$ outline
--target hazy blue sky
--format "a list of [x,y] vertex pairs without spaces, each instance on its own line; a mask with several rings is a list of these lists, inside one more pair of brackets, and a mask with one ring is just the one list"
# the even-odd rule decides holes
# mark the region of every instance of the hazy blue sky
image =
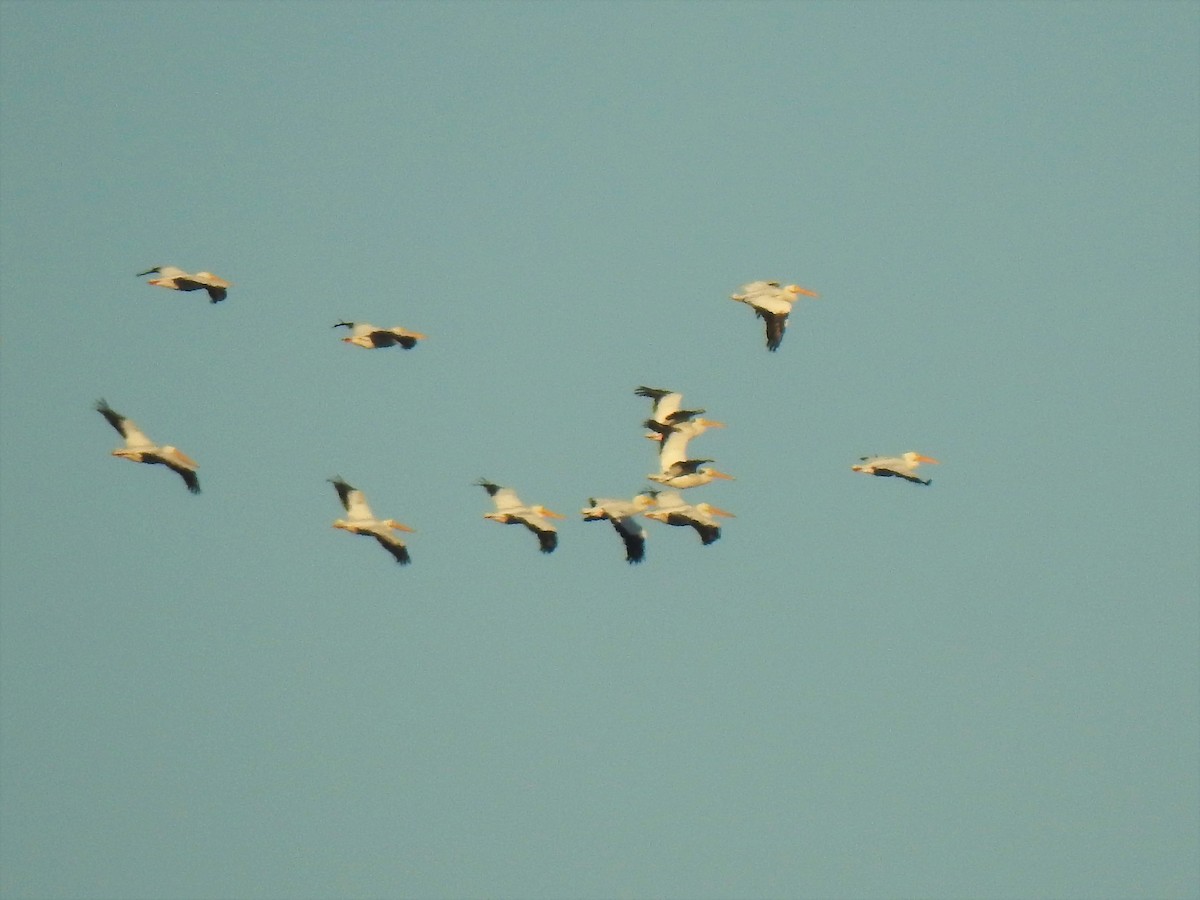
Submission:
[[[0,388],[0,894],[13,898],[1192,898],[1200,895],[1200,5],[1193,3],[3,3],[0,7]],[[730,426],[691,445],[739,479],[690,492],[737,513],[715,546],[651,521],[646,564],[630,568],[610,527],[578,521],[587,497],[632,495],[655,465],[637,385],[672,387]],[[120,439],[91,407],[98,397],[201,463],[197,498],[171,472],[110,457]],[[414,526],[405,570],[370,540],[335,531],[334,473],[365,490],[376,511]],[[798,307],[780,353],[766,353],[761,325],[728,294],[757,278],[799,282],[823,295]],[[488,523],[481,475],[571,516],[551,557],[523,530]],[[134,274],[159,263],[213,271],[236,283],[224,304],[148,286]],[[858,456],[914,450],[942,459],[929,488],[851,473]],[[340,319],[408,326],[430,336],[417,350],[365,352],[338,342]]]

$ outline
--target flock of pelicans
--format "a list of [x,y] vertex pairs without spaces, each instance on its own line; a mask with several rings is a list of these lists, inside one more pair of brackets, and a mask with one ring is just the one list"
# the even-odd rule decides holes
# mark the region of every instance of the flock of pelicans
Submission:
[[[707,503],[687,504],[681,491],[734,477],[706,464],[714,460],[689,456],[689,441],[711,428],[725,427],[722,422],[703,418],[704,408],[686,409],[680,392],[642,386],[634,394],[652,400],[651,416],[644,421],[648,438],[658,442],[658,471],[646,477],[663,488],[643,490],[630,499],[592,498],[581,512],[585,521],[609,521],[623,541],[626,561],[633,564],[644,560],[646,533],[637,520],[638,515],[670,525],[694,528],[704,546],[716,542],[722,534],[718,519],[734,515]],[[174,446],[157,444],[127,418],[100,399],[95,407],[124,439],[124,445],[111,454],[134,462],[164,465],[179,474],[192,494],[200,491],[196,462]],[[363,493],[338,476],[330,478],[347,516],[334,521],[333,527],[373,538],[402,565],[411,562],[407,546],[394,532],[413,532],[412,528],[394,519],[379,519],[370,508]],[[486,490],[496,508],[483,517],[504,524],[520,524],[536,535],[543,554],[556,550],[558,534],[552,520],[566,517],[541,505],[525,504],[513,489],[481,479],[476,483]],[[755,281],[745,285],[730,298],[750,306],[765,323],[767,348],[771,351],[779,349],[791,307],[801,295],[817,298],[817,293],[796,285],[781,286],[779,282]],[[184,292],[205,290],[213,304],[224,300],[231,283],[209,272],[188,273],[173,266],[159,266],[138,275],[157,275],[149,284]],[[343,341],[367,350],[398,346],[408,351],[426,336],[403,328],[380,328],[367,323],[340,322],[333,326],[351,329]],[[926,486],[932,482],[915,474],[919,464],[939,461],[911,451],[895,457],[863,457],[851,470],[880,477],[895,477]]]

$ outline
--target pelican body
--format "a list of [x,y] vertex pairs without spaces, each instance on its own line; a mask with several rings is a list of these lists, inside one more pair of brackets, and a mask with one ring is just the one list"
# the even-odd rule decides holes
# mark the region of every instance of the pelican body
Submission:
[[883,477],[899,477],[911,482],[927,486],[931,484],[931,480],[923,479],[916,475],[916,470],[920,463],[938,464],[939,460],[909,451],[898,457],[862,457],[860,463],[851,467],[853,471]]
[[636,521],[634,517],[656,503],[653,494],[643,492],[630,500],[603,498],[588,498],[589,506],[580,511],[585,521],[609,520],[624,543],[627,562],[631,564],[639,563],[644,559],[646,532]]
[[160,277],[149,280],[149,284],[183,292],[189,292],[202,289],[207,292],[211,303],[218,303],[227,297],[226,289],[233,284],[207,271],[190,274],[174,266],[159,266],[138,274],[138,277],[155,273]]
[[412,349],[418,341],[427,338],[424,334],[399,327],[384,329],[368,323],[357,323],[342,321],[332,327],[346,327],[350,329],[349,336],[342,338],[343,342],[355,345],[366,349],[379,349],[397,345],[406,350]]
[[484,488],[492,498],[496,511],[484,514],[484,518],[504,524],[517,524],[525,526],[538,537],[541,553],[551,553],[556,549],[558,537],[557,530],[550,519],[565,519],[563,515],[552,511],[541,505],[525,505],[513,489],[500,486],[481,478],[475,483]]
[[328,480],[333,484],[347,515],[346,519],[338,519],[333,522],[333,527],[347,531],[354,534],[372,536],[401,565],[408,565],[411,560],[405,543],[392,533],[398,531],[413,533],[414,529],[393,519],[378,519],[372,512],[363,493],[352,486],[339,476]]
[[734,514],[707,503],[691,505],[684,502],[681,495],[676,491],[665,491],[658,494],[656,508],[645,512],[646,517],[674,526],[694,528],[704,545],[712,544],[721,537],[721,529],[716,517],[725,517],[734,518]]
[[797,285],[781,286],[779,282],[755,281],[742,286],[739,293],[730,295],[732,300],[744,303],[754,309],[757,316],[765,321],[767,349],[775,352],[781,344],[787,321],[793,305],[800,295],[816,298],[820,294]]
[[198,464],[177,448],[169,445],[157,445],[140,430],[133,421],[118,413],[102,399],[96,403],[95,409],[124,437],[125,446],[111,451],[113,456],[140,463],[165,465],[180,475],[191,493],[198,495],[200,488],[196,472]]

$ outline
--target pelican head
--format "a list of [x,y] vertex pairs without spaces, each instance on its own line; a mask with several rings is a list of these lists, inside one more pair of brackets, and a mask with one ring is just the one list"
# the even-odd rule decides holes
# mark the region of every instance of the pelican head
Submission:
[[912,451],[909,451],[904,454],[904,458],[911,463],[925,463],[938,464],[939,460],[922,455]]
[[539,505],[536,505],[530,508],[538,515],[542,517],[556,519],[565,519],[566,516],[550,510],[543,506]]
[[785,287],[785,291],[794,295],[803,295],[815,298],[819,298],[820,295],[816,292],[800,286],[793,284]]
[[722,472],[714,468],[711,467],[700,470],[708,475],[712,478],[727,480],[736,480],[733,476]]
[[385,525],[394,530],[402,531],[411,533],[415,533],[415,529],[408,526],[393,519],[389,519],[384,522]]
[[706,428],[722,428],[726,427],[725,423],[719,421],[702,418],[697,418],[692,421]]
[[710,516],[717,516],[733,518],[737,516],[732,513],[724,510],[707,503],[700,503],[695,507],[701,512]]

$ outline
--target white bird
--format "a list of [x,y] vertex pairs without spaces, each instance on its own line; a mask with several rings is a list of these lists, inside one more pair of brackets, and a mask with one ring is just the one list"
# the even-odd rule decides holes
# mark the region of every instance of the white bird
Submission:
[[153,285],[184,292],[189,292],[202,289],[206,291],[212,303],[220,302],[226,298],[226,290],[233,284],[207,271],[190,274],[174,266],[158,266],[144,272],[138,273],[138,277],[150,274],[158,274],[160,278],[152,279],[147,283]]
[[405,543],[393,534],[393,530],[412,533],[414,529],[393,519],[378,519],[372,512],[363,493],[350,485],[338,475],[329,480],[334,486],[347,515],[347,519],[338,519],[333,522],[333,527],[356,534],[374,537],[380,545],[390,553],[400,565],[407,565],[411,561]]
[[701,464],[714,461],[710,459],[689,459],[688,454],[688,445],[692,438],[712,428],[724,428],[724,423],[695,416],[673,425],[660,425],[650,420],[643,424],[656,430],[662,442],[659,449],[659,472],[645,476],[650,480],[675,488],[684,489],[709,483],[715,478],[733,480],[733,477],[714,468],[700,469]]
[[861,457],[861,464],[851,466],[853,471],[883,477],[899,477],[918,484],[929,485],[932,481],[922,479],[915,474],[920,463],[938,464],[939,460],[909,451],[898,457]]
[[665,465],[658,474],[648,474],[647,478],[661,484],[678,489],[686,489],[707,484],[715,479],[728,480],[735,480],[734,476],[727,474],[713,467],[702,467],[704,463],[712,463],[712,459],[681,459]]
[[399,327],[387,329],[367,323],[356,323],[342,321],[332,327],[347,327],[351,329],[350,335],[340,340],[367,349],[377,349],[400,345],[404,350],[412,349],[418,341],[427,338],[424,334]]
[[706,503],[692,505],[684,503],[682,495],[675,491],[663,491],[658,494],[656,508],[646,512],[645,516],[669,525],[691,527],[695,529],[704,545],[712,544],[720,538],[721,530],[715,516],[734,518],[734,514]]
[[157,445],[138,429],[134,422],[118,413],[101,398],[94,408],[124,437],[125,447],[112,450],[111,455],[141,463],[165,465],[181,476],[190,492],[195,494],[201,492],[196,471],[198,464],[177,448],[169,445]]
[[756,281],[743,285],[740,289],[741,293],[731,295],[731,299],[751,306],[758,317],[764,320],[766,327],[766,337],[768,350],[775,351],[779,348],[793,304],[801,294],[814,298],[819,297],[817,293],[794,284],[781,287],[779,282]]
[[563,515],[552,511],[541,505],[526,506],[513,489],[500,486],[481,478],[476,483],[484,488],[492,498],[496,508],[494,512],[485,514],[484,518],[506,524],[518,524],[523,525],[538,536],[541,553],[551,553],[556,549],[558,535],[555,527],[548,519],[565,519]]
[[644,559],[646,532],[637,522],[635,516],[654,505],[655,499],[652,493],[642,492],[629,500],[602,498],[603,499],[589,498],[589,506],[581,511],[584,521],[609,520],[624,542],[627,562],[631,564],[639,563]]

